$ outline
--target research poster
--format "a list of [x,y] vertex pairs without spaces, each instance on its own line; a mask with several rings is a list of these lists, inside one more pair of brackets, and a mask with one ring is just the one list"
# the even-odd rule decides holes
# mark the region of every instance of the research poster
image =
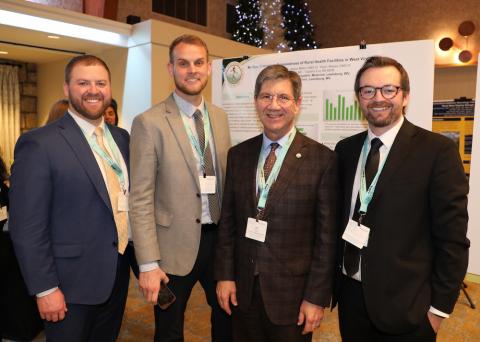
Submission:
[[333,149],[339,140],[366,129],[367,125],[361,112],[353,90],[356,73],[368,57],[375,55],[381,55],[395,58],[405,67],[410,77],[411,92],[407,118],[415,124],[430,130],[432,126],[432,114],[434,63],[434,42],[430,40],[368,45],[363,49],[357,46],[292,52],[214,60],[212,74],[212,93],[213,103],[222,108],[228,113],[232,142],[236,144],[261,133],[261,127],[255,112],[253,95],[255,80],[259,72],[265,67],[272,64],[282,64],[300,75],[303,83],[301,113],[296,125],[301,132]]
[[442,134],[451,139],[457,144],[466,175],[470,175],[470,169],[472,145],[475,101],[470,99],[457,99],[459,100],[441,101],[435,101],[433,105],[433,116],[432,131]]
[[[469,261],[468,272],[473,274],[480,275],[480,107],[478,104],[475,109],[473,133],[472,150],[470,168],[470,176],[469,181],[470,187],[468,211],[469,215],[468,236],[471,242]],[[476,104],[480,103],[480,68],[477,68],[476,100]]]

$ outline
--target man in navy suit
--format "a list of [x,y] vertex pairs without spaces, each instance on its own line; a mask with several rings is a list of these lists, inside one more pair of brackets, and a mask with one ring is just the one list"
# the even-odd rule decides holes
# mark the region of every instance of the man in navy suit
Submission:
[[10,201],[10,231],[20,266],[30,294],[36,296],[38,309],[45,323],[47,341],[115,341],[120,328],[128,290],[129,274],[128,258],[131,248],[128,243],[128,209],[126,205],[128,192],[128,154],[129,134],[124,130],[104,123],[102,114],[111,101],[110,73],[106,64],[96,56],[85,55],[73,58],[66,66],[64,92],[69,99],[69,108],[64,117],[44,127],[30,131],[19,138],[15,150],[15,159],[12,169]]

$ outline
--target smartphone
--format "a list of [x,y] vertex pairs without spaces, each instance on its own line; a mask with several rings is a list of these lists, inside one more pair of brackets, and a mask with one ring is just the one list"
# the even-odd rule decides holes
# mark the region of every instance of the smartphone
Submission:
[[159,290],[157,301],[157,305],[163,310],[167,309],[176,299],[175,295],[173,293],[169,288],[167,285],[162,282],[161,285],[160,292]]

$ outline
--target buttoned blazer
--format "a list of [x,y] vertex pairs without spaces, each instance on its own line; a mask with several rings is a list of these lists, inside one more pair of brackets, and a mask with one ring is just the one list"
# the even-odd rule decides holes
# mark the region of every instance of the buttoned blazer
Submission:
[[[67,303],[84,304],[97,304],[105,302],[109,298],[115,280],[118,256],[117,245],[117,233],[109,196],[102,174],[91,149],[80,128],[69,114],[65,114],[62,118],[46,126],[27,132],[20,137],[16,145],[11,179],[9,228],[15,250],[28,291],[33,295],[58,286],[64,293]],[[128,151],[129,135],[125,130],[112,126],[108,126],[127,166],[129,155]]]
[[[135,118],[132,125],[131,140],[131,177],[130,214],[133,236],[138,263],[142,264],[159,260],[161,269],[170,274],[182,276],[188,274],[192,269],[197,256],[200,241],[202,208],[197,166],[194,154],[177,105],[172,95],[165,100]],[[216,154],[214,158],[217,181],[217,190],[221,200],[226,164],[226,156],[231,141],[226,113],[219,108],[207,103]]]
[[262,144],[262,134],[231,148],[229,152],[227,166],[227,175],[215,262],[215,276],[217,280],[235,280],[238,301],[240,310],[246,310],[250,304],[256,264],[264,305],[269,318],[275,324],[296,324],[301,303],[304,299],[317,305],[326,306],[330,304],[333,277],[335,265],[337,180],[336,157],[331,150],[297,132],[284,161],[277,179],[272,188],[268,197],[265,210],[265,219],[268,223],[265,243],[259,242],[245,237],[248,217],[254,218],[257,212],[256,185],[256,170]]
[[[430,306],[446,313],[452,312],[467,267],[469,242],[466,235],[468,217],[467,210],[468,185],[456,144],[448,138],[417,127],[405,120],[397,135],[380,176],[364,222],[371,230],[368,245],[362,249],[361,270],[362,283],[367,311],[376,327],[388,333],[397,334],[408,332],[417,327],[424,319]],[[340,141],[335,148],[339,158],[340,181],[343,188],[341,219],[342,234],[348,221],[354,176],[366,133],[364,132]],[[344,244],[340,237],[338,270],[340,274]]]

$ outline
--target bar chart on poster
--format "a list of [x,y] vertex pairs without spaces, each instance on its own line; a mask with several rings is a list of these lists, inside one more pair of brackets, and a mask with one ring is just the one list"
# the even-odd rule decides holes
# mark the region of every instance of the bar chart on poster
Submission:
[[430,130],[432,125],[433,78],[434,68],[434,43],[430,40],[368,45],[365,50],[355,46],[280,53],[214,60],[212,64],[212,93],[213,103],[222,108],[228,113],[232,142],[235,144],[261,133],[261,126],[256,115],[253,96],[256,77],[267,65],[281,64],[298,73],[302,80],[302,94],[300,115],[296,123],[297,127],[301,132],[333,149],[339,140],[366,129],[367,123],[361,111],[353,89],[357,71],[368,57],[375,55],[381,55],[394,58],[402,64],[410,75],[410,84],[411,92],[407,117],[414,124]]

